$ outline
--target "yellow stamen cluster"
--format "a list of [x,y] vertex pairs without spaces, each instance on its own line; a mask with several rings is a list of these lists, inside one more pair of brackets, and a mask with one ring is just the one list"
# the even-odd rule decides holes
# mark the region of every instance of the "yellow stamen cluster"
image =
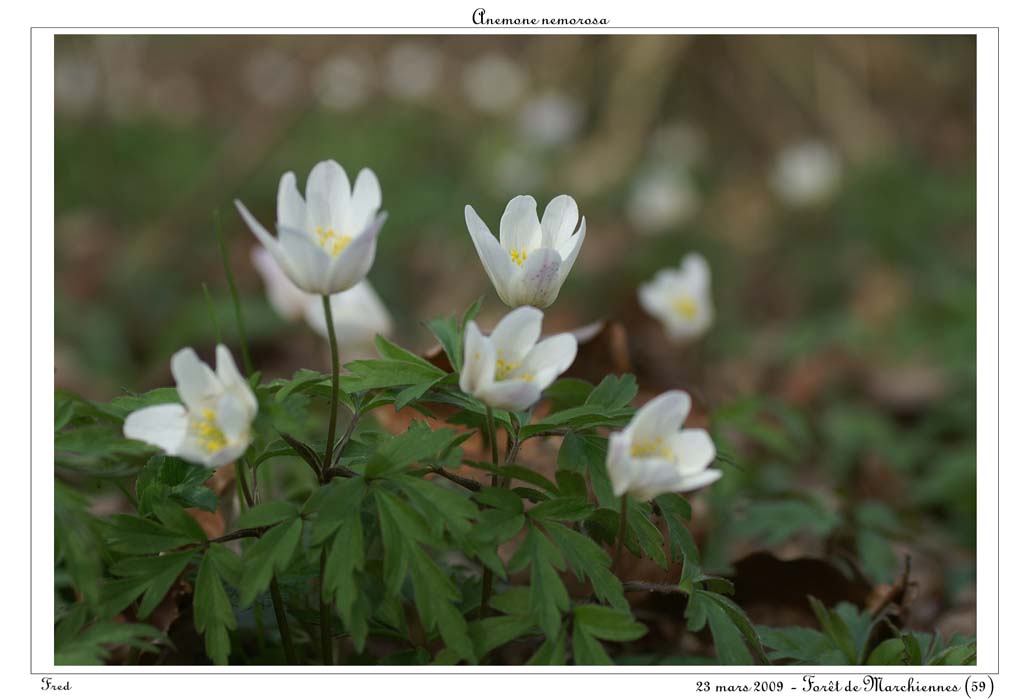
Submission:
[[678,314],[689,320],[694,319],[697,315],[699,310],[695,301],[689,297],[682,297],[673,302],[673,307]]
[[192,424],[197,435],[201,438],[201,442],[205,449],[212,453],[216,452],[228,445],[228,442],[223,432],[217,426],[215,422],[216,418],[215,412],[211,409],[203,409],[201,419],[193,419]]
[[677,460],[674,452],[668,447],[663,438],[657,438],[652,441],[634,442],[631,447],[631,455],[634,457],[659,457],[671,462],[676,462]]
[[531,381],[534,379],[534,375],[526,372],[520,375],[520,379],[524,381]]
[[509,363],[502,358],[498,357],[496,365],[495,380],[504,380],[511,372],[520,367],[520,363]]
[[340,254],[352,240],[351,236],[337,233],[331,228],[327,229],[319,226],[315,230],[319,240],[320,245],[325,246],[331,243],[330,254],[334,257]]
[[527,258],[527,253],[525,247],[520,249],[512,248],[510,251],[511,260],[519,266],[523,265]]

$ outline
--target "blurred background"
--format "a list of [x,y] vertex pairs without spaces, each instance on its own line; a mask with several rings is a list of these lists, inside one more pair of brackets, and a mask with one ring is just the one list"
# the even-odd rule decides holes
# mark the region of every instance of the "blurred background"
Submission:
[[[290,375],[297,367],[328,368],[323,340],[305,326],[276,316],[250,259],[255,240],[231,206],[237,196],[268,226],[273,222],[278,178],[293,169],[302,183],[316,161],[334,157],[352,177],[365,165],[379,176],[389,217],[370,279],[394,319],[394,339],[421,352],[433,343],[421,320],[462,310],[478,295],[487,295],[482,318],[487,329],[504,312],[468,240],[462,208],[471,203],[495,233],[505,203],[516,194],[533,194],[542,208],[556,194],[572,194],[589,223],[588,238],[556,304],[547,312],[546,331],[570,330],[603,318],[618,323],[622,363],[639,377],[644,394],[685,385],[734,462],[696,508],[706,567],[728,571],[751,551],[849,561],[874,585],[893,582],[909,553],[920,592],[910,607],[913,627],[970,633],[975,629],[975,38],[957,36],[74,36],[58,37],[55,48],[56,385],[98,400],[169,384],[168,357],[188,344],[210,357],[217,327],[230,345],[236,333],[212,222],[218,209],[243,303],[255,364],[269,377]],[[695,250],[711,263],[716,322],[702,340],[674,346],[636,301],[638,285]]]

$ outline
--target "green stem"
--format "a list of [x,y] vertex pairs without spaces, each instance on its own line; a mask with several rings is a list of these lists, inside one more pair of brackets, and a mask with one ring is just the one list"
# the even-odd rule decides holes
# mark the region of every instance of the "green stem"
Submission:
[[220,213],[217,209],[214,213],[214,226],[224,269],[234,309],[243,363],[246,376],[249,377],[253,372],[253,367],[250,356],[241,305],[233,274],[232,273],[222,231]]
[[[480,606],[478,613],[478,618],[483,620],[488,610],[488,604],[492,593],[493,579],[493,571],[484,565]],[[494,417],[491,407],[486,405],[487,433],[491,455],[491,459],[494,467],[498,467],[498,453],[497,438]],[[491,478],[491,483],[494,488],[498,485],[497,475],[494,473]]]
[[320,622],[321,655],[323,665],[333,665],[331,622],[329,605],[324,599],[322,588],[326,570],[327,558],[327,545],[322,547],[320,558],[318,587]]
[[330,346],[332,373],[331,385],[330,416],[322,470],[324,474],[331,466],[335,437],[337,417],[339,382],[339,366],[338,349],[329,295],[323,295],[322,299]]
[[[276,578],[273,574],[270,584],[270,591],[277,623],[288,664],[297,665],[297,657],[293,645],[283,601]],[[253,498],[246,483],[244,465],[242,459],[235,462],[237,482],[248,508],[253,506]]]
[[288,665],[298,665],[298,661],[295,649],[293,645],[288,622],[283,601],[276,577],[273,574],[270,584],[270,591],[275,615]]
[[627,517],[628,495],[626,494],[622,496],[621,503],[620,521],[615,550],[615,554],[612,565],[612,569],[616,569],[623,555],[625,537],[626,533]]
[[[324,456],[322,466],[321,480],[324,484],[329,478],[329,471],[332,466],[332,462],[335,439],[339,394],[339,363],[338,348],[331,306],[330,296],[323,295],[322,300],[330,347],[332,374],[331,384],[330,415]],[[328,601],[324,599],[323,589],[326,571],[327,545],[321,549],[318,588],[320,623],[321,651],[323,665],[333,665],[331,625],[331,615]]]

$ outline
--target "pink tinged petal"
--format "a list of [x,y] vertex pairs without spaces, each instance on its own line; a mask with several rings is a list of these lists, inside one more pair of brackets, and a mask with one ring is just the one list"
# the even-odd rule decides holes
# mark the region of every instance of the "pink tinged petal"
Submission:
[[541,395],[540,389],[532,382],[517,380],[504,380],[480,386],[476,394],[478,398],[491,407],[505,410],[518,411],[524,410],[539,400]]
[[491,342],[484,337],[474,321],[470,321],[466,326],[463,350],[463,360],[460,377],[460,388],[466,393],[475,395],[479,388],[492,383],[495,372],[496,360],[496,352]]
[[538,309],[528,306],[522,306],[511,311],[502,318],[488,338],[490,343],[496,350],[498,358],[512,364],[521,364],[538,340],[542,330],[543,313]]
[[290,264],[290,268],[284,270],[297,287],[306,292],[313,294],[325,294],[328,285],[331,256],[326,252],[305,232],[280,225],[278,229],[280,250]]
[[677,390],[673,390],[664,393],[653,399],[643,406],[636,414],[630,422],[628,429],[632,433],[634,441],[644,443],[653,441],[659,438],[666,439],[679,430],[688,415],[691,405],[691,400],[687,393]]
[[341,232],[350,235],[363,230],[382,205],[381,189],[376,176],[370,169],[364,168],[358,173],[348,207],[345,213]]
[[567,195],[561,195],[551,200],[544,212],[541,223],[542,233],[542,246],[556,249],[560,251],[564,245],[572,235],[578,216],[578,207],[573,198]]
[[511,305],[508,295],[508,288],[509,282],[517,267],[485,224],[470,205],[466,205],[465,210],[466,224],[476,250],[490,280],[500,297],[506,304]]
[[277,197],[277,224],[303,230],[306,224],[306,205],[299,192],[294,173],[288,171],[280,179]]
[[[350,203],[350,185],[346,173],[340,164],[333,160],[325,160],[315,165],[308,177],[306,185],[306,197],[308,209],[308,223],[313,222],[315,226],[334,229],[338,233],[342,232],[343,216]],[[317,218],[311,218],[311,209],[317,199]]]
[[126,438],[142,441],[158,447],[169,455],[176,456],[186,439],[189,419],[187,409],[181,404],[162,404],[148,407],[132,412],[126,417],[123,428],[123,433]]
[[510,287],[510,295],[515,303],[532,305],[539,308],[546,308],[556,300],[561,284],[560,276],[562,265],[560,254],[553,249],[539,248],[529,255],[523,266],[515,274]]
[[526,195],[521,195],[510,200],[501,218],[500,225],[500,243],[503,250],[510,255],[510,251],[514,250],[520,252],[524,249],[527,254],[541,246],[542,236],[542,231],[537,213],[537,206],[533,197]]
[[574,360],[577,352],[578,344],[574,335],[570,333],[562,333],[545,339],[538,343],[523,360],[522,366],[518,371],[532,376],[531,380],[542,390],[548,387],[555,379],[569,368]]
[[257,414],[258,406],[256,398],[249,384],[239,371],[231,353],[225,345],[219,344],[216,348],[216,374],[225,390],[231,393],[236,401],[240,402],[244,406],[246,418],[248,422]]
[[323,294],[333,294],[345,291],[355,286],[366,277],[374,262],[377,238],[387,218],[387,213],[382,212],[352,241],[348,244],[332,262],[327,287]]
[[251,252],[251,258],[263,281],[270,304],[280,316],[291,321],[302,317],[313,296],[299,289],[285,273],[269,252],[264,247],[254,247]]
[[178,393],[182,401],[190,412],[199,412],[206,408],[213,408],[222,392],[222,385],[215,374],[208,365],[201,360],[192,348],[184,348],[173,355],[171,361],[171,371],[176,383]]

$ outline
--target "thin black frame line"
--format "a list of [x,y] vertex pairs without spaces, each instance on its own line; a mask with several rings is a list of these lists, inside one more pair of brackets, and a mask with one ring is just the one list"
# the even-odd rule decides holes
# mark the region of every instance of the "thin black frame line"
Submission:
[[510,26],[506,25],[463,25],[386,27],[380,26],[291,26],[281,27],[259,26],[172,26],[168,27],[152,26],[47,26],[43,25],[30,27],[30,29],[71,29],[82,30],[105,29],[153,29],[172,30],[185,29],[242,30],[261,29],[286,30],[385,29],[403,30],[410,29],[480,29],[485,34],[490,30],[531,32],[549,29],[580,29],[587,30],[592,28],[615,29],[632,29],[739,30],[778,30],[787,29],[810,30],[843,29],[851,30],[884,29],[909,30],[913,29],[928,30],[979,30],[994,29],[999,31],[999,26],[930,26],[926,27],[908,26],[806,26],[800,27],[778,26],[647,26],[575,24],[545,26],[533,25]]
[[[31,439],[33,424],[33,310],[33,246],[32,242],[34,189],[33,175],[33,85],[32,76],[33,56],[32,47],[34,30],[39,29],[294,29],[303,27],[65,27],[33,26],[29,28],[30,38],[29,76],[30,194],[29,229],[30,294],[29,301],[29,359],[30,371],[29,422]],[[762,28],[823,29],[955,29],[996,30],[997,136],[996,140],[997,168],[996,214],[997,228],[997,413],[1000,414],[1000,269],[1000,173],[1000,25],[980,27],[736,27],[734,29]],[[1000,420],[997,424],[997,567],[997,670],[973,675],[1000,675],[1000,582],[999,567],[1001,547],[999,522],[1000,504]],[[32,671],[33,639],[33,525],[33,444],[30,438],[29,445],[30,479],[30,527],[29,531],[30,579],[30,621],[29,674],[37,676],[48,675]],[[742,673],[722,672],[695,673],[679,672],[645,672],[613,671],[604,673],[584,672],[557,672],[551,673],[521,672],[480,672],[473,675],[738,675]],[[61,673],[55,670],[54,675],[222,675],[227,672],[212,671],[203,672],[126,671],[121,673],[105,672],[86,673],[80,672]],[[389,675],[389,671],[377,672],[347,671],[331,672],[262,672],[230,671],[231,675]],[[471,675],[467,672],[434,672],[405,671],[403,675]],[[451,27],[360,27],[394,29],[434,29]],[[797,672],[765,672],[756,675],[802,675],[802,670]],[[818,675],[855,675],[848,672],[822,672]],[[874,675],[920,675],[897,672],[884,672]],[[644,27],[663,29],[690,29],[690,27]],[[960,675],[958,671],[931,675]],[[607,27],[612,28],[645,28],[641,27]],[[692,27],[696,29],[723,27]]]

